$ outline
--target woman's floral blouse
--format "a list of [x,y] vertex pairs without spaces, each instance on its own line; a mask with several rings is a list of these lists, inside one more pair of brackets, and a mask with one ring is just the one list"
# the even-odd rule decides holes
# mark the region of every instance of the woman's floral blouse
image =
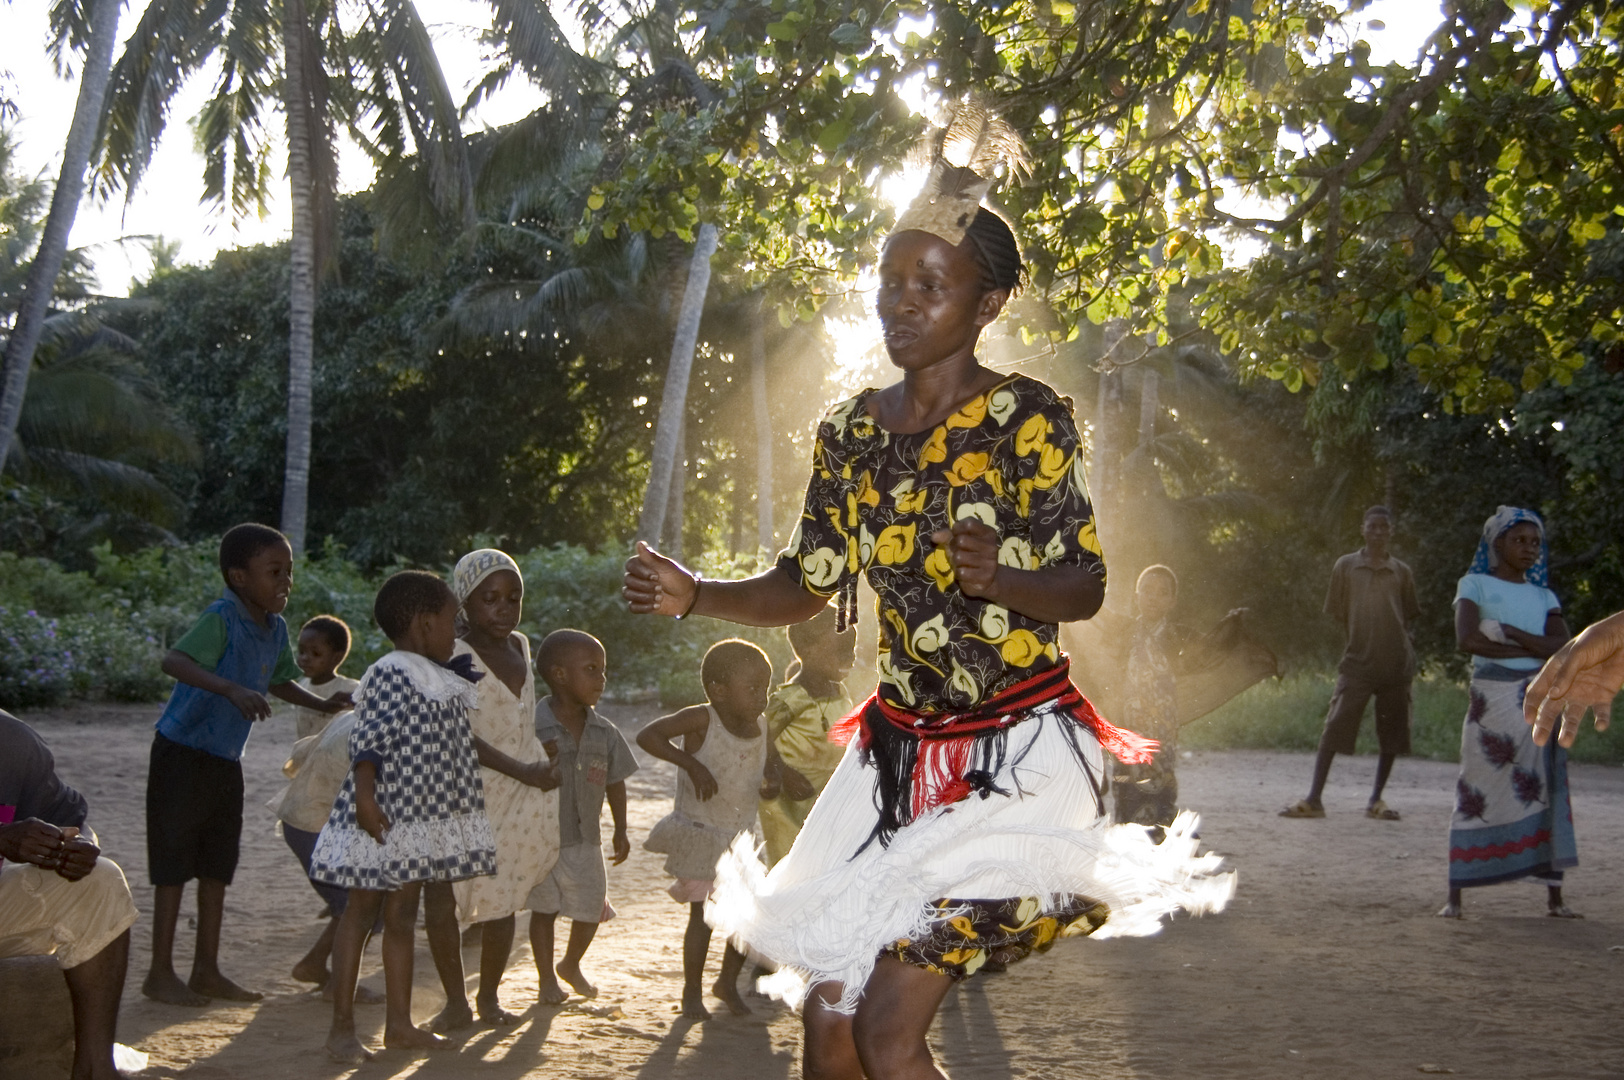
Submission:
[[1085,481],[1079,439],[1069,406],[1043,383],[1015,374],[978,396],[931,430],[905,435],[886,432],[867,413],[868,389],[830,409],[819,427],[803,516],[777,564],[805,588],[825,597],[854,586],[863,572],[878,595],[880,693],[893,705],[921,711],[961,711],[1057,662],[1059,629],[959,591],[945,549],[932,545],[930,534],[972,515],[996,530],[1001,538],[999,564],[1031,570],[1072,563],[1106,579]]

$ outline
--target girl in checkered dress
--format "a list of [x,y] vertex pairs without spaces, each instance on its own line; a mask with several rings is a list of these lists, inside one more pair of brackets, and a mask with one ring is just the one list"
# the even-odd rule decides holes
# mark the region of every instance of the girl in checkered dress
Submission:
[[451,883],[496,872],[496,858],[467,711],[474,704],[476,673],[447,664],[454,652],[456,600],[446,584],[432,574],[407,570],[388,579],[375,600],[375,618],[397,648],[370,667],[355,693],[356,717],[349,747],[353,765],[312,853],[311,878],[351,890],[333,948],[334,1019],[326,1048],[336,1062],[353,1064],[372,1056],[354,1034],[353,1000],[361,950],[381,906],[385,925],[383,952],[387,997],[384,1045],[433,1049],[446,1043],[443,1037],[414,1025],[410,1010],[415,923],[419,894],[424,898],[431,943],[448,919],[451,941],[457,936]]

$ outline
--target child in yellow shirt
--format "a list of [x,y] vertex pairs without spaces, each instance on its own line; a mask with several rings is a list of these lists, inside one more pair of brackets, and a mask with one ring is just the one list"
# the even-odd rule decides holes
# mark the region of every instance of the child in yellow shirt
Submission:
[[855,629],[836,632],[836,611],[831,605],[807,622],[789,625],[786,634],[799,663],[799,671],[770,698],[765,715],[769,734],[781,760],[782,791],[777,798],[760,800],[759,813],[769,867],[786,856],[816,800],[844,754],[846,747],[829,742],[828,730],[851,711],[852,705],[843,682],[855,662]]

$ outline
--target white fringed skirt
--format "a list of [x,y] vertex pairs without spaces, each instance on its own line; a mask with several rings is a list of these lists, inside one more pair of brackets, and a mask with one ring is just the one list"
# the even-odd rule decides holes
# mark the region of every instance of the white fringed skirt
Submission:
[[939,900],[1035,898],[1038,911],[1073,911],[1080,896],[1106,905],[1109,916],[1094,936],[1142,936],[1157,933],[1164,917],[1179,910],[1197,914],[1221,910],[1235,891],[1235,874],[1220,872],[1220,856],[1197,854],[1196,816],[1183,812],[1158,845],[1144,826],[1111,826],[1103,814],[1095,783],[1103,774],[1100,748],[1091,735],[1060,714],[1040,711],[1008,729],[1005,763],[993,782],[1008,794],[974,795],[903,826],[886,846],[868,840],[876,825],[875,776],[854,742],[816,803],[789,854],[768,873],[749,834],[742,834],[718,864],[716,887],[705,913],[710,925],[779,966],[779,972],[761,981],[761,989],[798,1008],[810,986],[833,981],[843,986],[839,1010],[853,1013],[878,957],[903,939],[918,939],[955,912]]

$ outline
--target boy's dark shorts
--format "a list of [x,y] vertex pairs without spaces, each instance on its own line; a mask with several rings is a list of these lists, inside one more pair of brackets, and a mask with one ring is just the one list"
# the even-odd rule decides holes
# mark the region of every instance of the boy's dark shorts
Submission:
[[[296,828],[283,820],[281,830],[285,843],[298,860],[308,878],[314,849],[320,834]],[[310,879],[310,885],[329,906],[332,915],[337,916],[342,914],[347,906],[348,889]]]
[[1374,696],[1375,702],[1376,731],[1380,754],[1405,755],[1411,754],[1411,681],[1409,677],[1378,683],[1367,677],[1339,672],[1319,746],[1340,754],[1355,753],[1357,736],[1367,704]]
[[182,885],[196,877],[231,884],[238,861],[244,796],[241,762],[221,758],[167,739],[159,733],[152,746],[146,795],[147,840],[150,878],[154,886]]

